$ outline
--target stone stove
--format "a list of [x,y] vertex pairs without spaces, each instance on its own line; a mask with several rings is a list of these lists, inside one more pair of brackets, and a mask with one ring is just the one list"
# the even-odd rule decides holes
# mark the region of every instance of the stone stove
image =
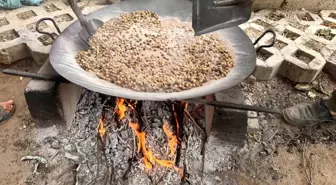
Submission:
[[[27,103],[32,116],[39,126],[46,127],[53,125],[62,125],[65,129],[64,134],[67,142],[75,144],[76,150],[64,152],[64,158],[70,158],[77,164],[76,173],[77,184],[86,184],[90,182],[94,184],[216,184],[223,184],[226,176],[220,172],[235,168],[235,154],[244,146],[247,124],[247,113],[227,110],[218,108],[215,113],[214,124],[217,125],[206,142],[204,127],[204,118],[202,105],[189,104],[185,111],[180,112],[176,117],[169,105],[179,106],[182,102],[163,102],[141,101],[142,109],[132,113],[131,105],[135,106],[134,102],[126,99],[124,104],[128,105],[125,114],[125,118],[119,120],[117,114],[116,98],[104,95],[87,90],[71,83],[60,83],[51,81],[31,80],[25,91]],[[229,101],[237,103],[244,103],[244,98],[240,87],[233,88],[216,94],[216,100],[221,101]],[[168,144],[170,139],[163,127],[167,128],[173,135],[177,135],[175,118],[180,122],[183,135],[175,146],[176,151],[172,152]],[[52,75],[57,75],[47,61],[40,70],[39,74]],[[145,133],[146,142],[143,147],[138,148],[139,136],[140,132]],[[142,129],[137,129],[131,125],[140,122],[136,114],[142,115]],[[156,160],[150,159],[144,159],[150,150]],[[78,156],[74,161],[72,155]]]

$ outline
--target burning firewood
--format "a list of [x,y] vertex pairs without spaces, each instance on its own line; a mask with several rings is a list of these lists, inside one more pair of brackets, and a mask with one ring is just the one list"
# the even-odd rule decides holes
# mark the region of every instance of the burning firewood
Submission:
[[169,157],[173,157],[175,155],[176,149],[178,142],[178,140],[175,134],[172,134],[174,133],[170,131],[168,127],[169,127],[167,122],[163,124],[163,130],[165,134],[168,138],[168,144],[170,151]]
[[104,125],[103,118],[100,118],[98,128],[98,132],[102,140],[103,140],[104,136],[105,138],[106,131]]
[[124,119],[125,113],[127,109],[124,103],[125,99],[121,98],[116,98],[116,102],[117,108],[116,112],[118,116],[116,117],[118,117],[118,121],[120,121],[123,117]]
[[170,168],[176,168],[174,165],[174,161],[172,160],[161,160],[154,156],[151,149],[146,146],[146,134],[143,132],[138,131],[139,127],[138,123],[130,123],[129,126],[133,131],[136,135],[138,139],[138,153],[140,152],[143,154],[144,158],[144,162],[147,169],[152,169],[152,166],[156,164],[156,163],[162,166],[164,166]]
[[[196,171],[190,170],[190,164],[202,159],[200,155],[202,141],[204,140],[204,136],[189,119],[184,119],[184,115],[188,105],[184,102],[174,101],[166,102],[137,101],[120,98],[109,97],[108,103],[102,99],[99,101],[104,103],[97,103],[98,111],[95,108],[91,110],[94,114],[84,114],[94,118],[90,121],[97,120],[92,115],[100,115],[98,120],[97,127],[92,128],[91,124],[85,125],[88,121],[81,121],[85,127],[85,131],[80,131],[84,129],[77,129],[75,133],[80,133],[81,139],[75,139],[81,141],[78,146],[77,151],[83,151],[87,157],[86,160],[81,160],[78,169],[78,182],[83,180],[97,184],[126,184],[133,185],[138,183],[145,184],[155,184],[169,180],[173,184],[192,182],[197,182],[198,177],[194,176]],[[140,181],[148,178],[151,179],[152,183]],[[198,118],[194,117],[198,123],[202,123]],[[192,111],[196,105],[190,105]],[[88,102],[88,105],[93,105]]]

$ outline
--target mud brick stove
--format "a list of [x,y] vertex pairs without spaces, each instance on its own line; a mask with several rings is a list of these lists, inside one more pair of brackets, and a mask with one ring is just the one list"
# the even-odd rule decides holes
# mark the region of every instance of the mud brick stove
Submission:
[[[229,41],[234,50],[235,65],[227,77],[203,86],[189,90],[175,93],[155,93],[137,92],[126,89],[103,80],[81,69],[77,63],[75,58],[77,51],[87,48],[86,43],[81,40],[77,34],[81,27],[78,21],[65,29],[52,46],[48,60],[30,82],[25,90],[25,96],[31,115],[40,126],[48,126],[58,124],[62,124],[67,127],[70,140],[77,141],[76,149],[81,157],[77,162],[78,166],[77,171],[77,184],[223,184],[227,180],[221,171],[233,168],[234,156],[230,155],[242,147],[245,139],[247,120],[247,113],[243,112],[217,108],[209,105],[225,105],[225,107],[249,110],[248,106],[238,107],[234,104],[220,104],[220,100],[235,103],[244,103],[244,97],[238,84],[251,74],[254,68],[256,59],[256,53],[252,43],[243,31],[238,27],[232,27],[218,32]],[[126,1],[103,8],[86,17],[105,21],[118,14],[139,9],[147,9],[152,10],[162,16],[175,16],[183,21],[191,20],[191,2],[175,0],[167,1],[160,1],[160,6],[166,10],[159,9],[157,1],[146,0],[139,4],[134,1]],[[211,123],[216,125],[210,134]],[[194,98],[206,97],[206,103],[201,99]]]

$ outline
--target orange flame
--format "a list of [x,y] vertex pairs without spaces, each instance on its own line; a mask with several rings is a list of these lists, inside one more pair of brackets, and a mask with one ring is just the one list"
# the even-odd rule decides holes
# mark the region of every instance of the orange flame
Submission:
[[163,126],[163,130],[165,134],[168,138],[168,144],[170,151],[169,157],[170,157],[174,156],[178,142],[177,137],[173,134],[174,133],[170,131],[168,127],[168,123],[164,123]]
[[179,168],[175,166],[173,166],[173,167],[178,174],[182,177],[183,177],[183,169],[181,168]]
[[152,169],[152,166],[157,163],[157,164],[170,168],[178,169],[178,168],[174,166],[174,161],[170,160],[162,160],[158,159],[153,155],[152,150],[147,148],[146,145],[146,138],[145,140],[146,135],[145,132],[140,132],[139,129],[139,124],[137,123],[129,123],[129,127],[132,128],[133,132],[134,132],[138,139],[138,152],[140,152],[141,151],[144,156],[144,162],[147,169]]
[[171,160],[162,160],[156,159],[156,162],[160,165],[171,168],[175,167],[174,166],[174,162]]
[[182,102],[182,107],[184,104],[184,110],[188,109],[188,102]]
[[[175,109],[175,105],[173,103],[172,107],[173,105],[173,115],[175,120],[176,126],[176,134],[178,137],[177,136],[178,141],[181,141],[181,138],[179,138],[180,136],[180,124],[178,120],[178,115]],[[181,102],[181,107],[182,107],[184,111],[186,110],[188,106],[188,102]]]
[[101,138],[102,138],[102,140],[105,135],[106,131],[104,127],[104,122],[103,124],[102,116],[99,121],[98,130],[99,133]]
[[129,127],[132,128],[132,129],[138,138],[137,150],[138,154],[140,152],[141,148],[141,140],[139,138],[140,138],[138,130],[139,129],[139,125],[136,123],[129,123]]
[[121,98],[116,98],[116,102],[117,108],[116,112],[118,116],[118,120],[120,121],[125,115],[125,113],[127,109],[124,103],[125,99]]
[[144,162],[147,169],[152,169],[152,165],[145,156],[144,158]]

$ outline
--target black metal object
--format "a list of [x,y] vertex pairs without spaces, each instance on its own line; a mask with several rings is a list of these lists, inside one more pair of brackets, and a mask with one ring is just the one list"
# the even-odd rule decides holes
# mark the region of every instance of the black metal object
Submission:
[[194,31],[196,35],[199,35],[231,27],[236,26],[248,21],[250,18],[252,10],[252,0],[193,0],[192,22]]
[[253,43],[253,45],[256,45],[267,33],[271,33],[273,36],[270,44],[262,45],[256,48],[256,50],[257,54],[260,50],[260,49],[274,46],[274,45],[276,41],[276,33],[271,29],[269,29],[267,30],[260,35]]
[[6,69],[2,71],[2,73],[10,75],[26,77],[39,80],[56,81],[56,82],[69,83],[69,81],[65,79],[61,76],[54,76],[46,75],[35,73],[33,73],[22,71],[10,69]]
[[52,88],[44,89],[39,91],[33,90],[26,88],[24,92],[26,103],[28,106],[29,111],[31,116],[36,120],[37,125],[42,127],[46,127],[50,126],[54,124],[65,124],[64,119],[62,115],[63,115],[61,111],[62,110],[59,101],[57,97],[57,93],[56,88]]
[[196,99],[192,99],[190,100],[186,100],[187,102],[203,104],[208,105],[225,108],[232,109],[243,110],[248,111],[263,112],[275,114],[281,114],[281,112],[279,109],[275,108],[271,108],[255,106],[240,104],[231,103],[225,102],[216,101],[212,100]]
[[51,21],[55,27],[58,33],[61,34],[61,32],[55,20],[51,18],[45,17],[47,18],[42,18],[37,21],[36,24],[36,31],[41,34],[44,34],[49,36],[54,40],[56,39],[52,33],[46,32],[41,30],[40,27],[40,23],[43,21]]

